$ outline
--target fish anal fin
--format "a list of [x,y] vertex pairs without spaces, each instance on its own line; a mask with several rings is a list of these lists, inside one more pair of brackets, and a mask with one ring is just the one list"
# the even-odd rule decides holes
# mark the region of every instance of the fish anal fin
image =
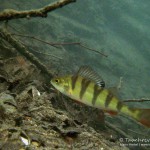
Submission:
[[139,114],[137,120],[142,124],[145,126],[148,126],[146,127],[150,128],[150,109],[139,109]]
[[80,105],[84,105],[81,101],[75,100],[74,99],[75,103],[76,103]]
[[150,122],[149,121],[145,119],[142,119],[138,121],[145,126],[149,127],[150,129]]
[[117,111],[109,110],[104,110],[105,113],[107,113],[112,116],[115,116],[119,113]]

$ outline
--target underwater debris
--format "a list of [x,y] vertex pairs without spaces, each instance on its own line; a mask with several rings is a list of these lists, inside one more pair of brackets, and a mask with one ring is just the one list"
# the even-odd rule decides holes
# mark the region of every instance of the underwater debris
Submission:
[[31,142],[29,138],[26,134],[27,133],[23,132],[20,134],[20,138],[21,140],[25,145],[26,146],[27,146],[31,144]]
[[0,36],[3,40],[4,39],[15,48],[16,48],[16,50],[24,56],[30,61],[34,64],[39,66],[37,67],[40,68],[41,71],[49,76],[50,79],[53,75],[52,74],[43,63],[40,62],[37,57],[36,57],[31,53],[29,52],[25,46],[21,44],[21,41],[19,44],[18,40],[17,40],[11,36],[11,34],[7,31],[1,28],[0,29]]

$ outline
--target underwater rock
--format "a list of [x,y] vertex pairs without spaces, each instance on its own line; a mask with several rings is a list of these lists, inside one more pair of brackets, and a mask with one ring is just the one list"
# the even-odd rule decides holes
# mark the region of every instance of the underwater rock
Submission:
[[13,96],[9,94],[2,92],[4,93],[0,93],[0,105],[1,107],[2,105],[1,110],[3,106],[3,110],[4,109],[6,114],[11,113],[13,113],[17,111],[16,106],[17,108],[17,104]]

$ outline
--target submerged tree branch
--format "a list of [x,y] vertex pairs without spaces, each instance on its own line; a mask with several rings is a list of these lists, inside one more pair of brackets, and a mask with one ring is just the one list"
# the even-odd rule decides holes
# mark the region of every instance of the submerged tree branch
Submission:
[[29,38],[31,38],[38,41],[49,45],[54,47],[59,48],[56,46],[62,45],[60,46],[65,45],[79,45],[80,47],[84,47],[83,48],[88,50],[91,51],[95,52],[103,56],[107,57],[109,56],[101,52],[99,52],[99,51],[88,47],[79,42],[75,42],[63,43],[54,43],[45,41],[40,39],[33,36],[18,34],[12,33],[11,35],[19,36]]
[[144,98],[140,99],[137,99],[125,100],[122,102],[148,102],[149,101],[150,103],[150,99]]
[[68,4],[77,1],[75,0],[60,0],[56,2],[48,5],[42,8],[38,9],[31,10],[25,11],[19,11],[11,9],[6,9],[2,12],[0,14],[0,21],[2,21],[14,19],[23,18],[38,17],[47,17],[48,12],[52,11],[58,8],[60,8]]
[[44,73],[50,77],[48,78],[52,78],[53,76],[51,72],[47,69],[45,65],[40,62],[37,57],[36,57],[31,53],[30,53],[24,45],[22,45],[20,41],[15,39],[15,38],[11,36],[11,34],[7,31],[1,28],[0,29],[0,38],[4,39],[6,41],[12,46],[21,54],[24,56],[30,61],[34,64]]

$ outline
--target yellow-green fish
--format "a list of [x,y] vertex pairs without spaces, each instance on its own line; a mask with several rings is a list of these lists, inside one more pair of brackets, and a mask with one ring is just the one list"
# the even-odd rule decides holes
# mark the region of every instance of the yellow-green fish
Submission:
[[111,90],[105,88],[105,83],[100,76],[89,67],[87,66],[82,66],[76,74],[53,78],[51,81],[51,83],[57,90],[71,98],[75,100],[90,106],[101,109],[112,114],[114,114],[121,113],[129,116],[135,119],[139,122],[148,127],[150,127],[150,109],[131,108],[123,103],[113,94],[112,94]]

